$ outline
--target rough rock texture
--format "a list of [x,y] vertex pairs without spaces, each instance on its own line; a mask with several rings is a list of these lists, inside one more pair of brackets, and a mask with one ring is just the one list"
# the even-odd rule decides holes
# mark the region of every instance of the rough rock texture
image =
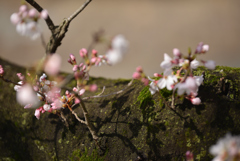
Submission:
[[[228,132],[235,134],[240,134],[240,95],[239,91],[240,87],[240,69],[224,67],[218,67],[213,72],[202,68],[194,72],[199,76],[205,70],[205,80],[199,91],[199,96],[202,101],[201,105],[195,106],[191,104],[188,100],[176,100],[176,110],[170,109],[167,105],[171,98],[166,90],[160,91],[164,101],[157,95],[151,96],[148,90],[139,81],[135,81],[132,85],[122,93],[118,95],[113,95],[104,98],[90,99],[85,102],[93,124],[100,138],[98,142],[101,148],[99,148],[94,140],[93,140],[87,127],[77,121],[73,115],[66,109],[64,112],[69,124],[68,128],[57,115],[46,113],[42,114],[40,120],[37,120],[34,115],[34,109],[25,109],[16,103],[15,91],[13,89],[14,85],[4,82],[0,79],[0,160],[32,161],[55,160],[63,161],[72,160],[90,160],[123,161],[147,160],[176,161],[184,160],[184,155],[187,150],[191,150],[194,154],[196,160],[201,160],[208,161],[212,158],[208,151],[210,146],[216,143],[217,139],[224,136]],[[106,86],[105,94],[117,91],[125,87],[130,80],[107,80],[103,78],[91,78],[91,83],[95,83],[99,85],[97,93],[101,93],[101,87]],[[17,83],[18,79],[15,73],[22,72],[26,72],[23,68],[16,66],[0,59],[0,63],[4,68],[6,73],[5,78],[13,80]],[[83,115],[80,107],[76,107],[74,110],[83,120]],[[94,95],[91,93],[86,93],[86,95]]]

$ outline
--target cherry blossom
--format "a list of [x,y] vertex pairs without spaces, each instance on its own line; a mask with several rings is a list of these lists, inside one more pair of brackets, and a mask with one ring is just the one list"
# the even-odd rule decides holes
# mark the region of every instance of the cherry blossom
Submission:
[[173,73],[172,69],[165,69],[163,78],[160,79],[157,83],[158,87],[161,89],[165,88],[165,86],[168,90],[172,90],[173,86],[174,83],[177,82],[177,79],[175,75],[172,75],[172,71]]

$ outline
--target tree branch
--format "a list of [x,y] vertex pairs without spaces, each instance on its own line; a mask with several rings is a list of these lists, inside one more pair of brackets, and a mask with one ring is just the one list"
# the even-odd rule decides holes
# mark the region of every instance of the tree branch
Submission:
[[82,12],[85,8],[92,0],[88,0],[86,1],[85,2],[85,3],[71,15],[68,19],[69,22],[71,22],[78,14]]
[[[36,2],[33,0],[26,0],[26,2],[27,2],[39,12],[42,12],[43,8]],[[45,20],[48,27],[52,33],[53,33],[53,32],[55,28],[55,26],[53,22],[49,16],[48,14],[48,16]]]

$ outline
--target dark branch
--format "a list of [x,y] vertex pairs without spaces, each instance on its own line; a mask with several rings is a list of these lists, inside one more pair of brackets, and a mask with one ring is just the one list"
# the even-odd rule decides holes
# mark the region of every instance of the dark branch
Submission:
[[[42,12],[43,8],[36,2],[33,0],[26,0],[26,2],[27,2],[39,12]],[[51,31],[53,34],[53,32],[55,28],[55,26],[53,22],[49,16],[48,15],[47,19],[45,19],[47,25]]]

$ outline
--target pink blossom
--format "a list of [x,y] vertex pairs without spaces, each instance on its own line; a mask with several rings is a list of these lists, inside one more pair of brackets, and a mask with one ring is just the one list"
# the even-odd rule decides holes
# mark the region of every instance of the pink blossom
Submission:
[[41,114],[39,109],[37,109],[36,108],[35,112],[34,116],[35,115],[37,119],[40,119],[40,114]]
[[74,65],[72,70],[74,71],[72,72],[76,72],[78,69],[78,65]]
[[152,95],[156,93],[158,90],[159,92],[159,89],[157,85],[157,81],[154,80],[149,77],[148,78],[151,82],[149,85],[149,90],[151,94]]
[[79,104],[80,102],[81,101],[77,98],[75,98],[75,104]]
[[174,89],[178,89],[177,91],[178,95],[182,95],[182,94],[186,93],[187,95],[194,94],[196,95],[198,88],[198,86],[195,79],[192,77],[186,77],[188,78],[184,81],[186,82],[181,82],[175,85]]
[[44,103],[43,108],[45,111],[49,111],[51,108],[51,106],[47,104],[45,104]]
[[41,29],[39,25],[34,21],[31,21],[25,24],[27,25],[23,28],[21,29],[24,31],[19,31],[23,33],[21,34],[29,37],[33,40],[38,39],[36,38],[40,37],[41,33]]
[[4,70],[2,66],[0,64],[0,75],[3,75],[4,74]]
[[164,53],[164,60],[160,65],[162,68],[167,69],[172,67],[172,58],[166,53]]
[[202,53],[204,53],[208,51],[209,49],[209,45],[206,44],[202,46]]
[[[84,94],[85,93],[85,89],[81,89],[79,92],[79,94],[80,96]],[[91,90],[90,89],[90,91],[91,91]],[[94,91],[95,91],[95,90],[94,89]]]
[[168,90],[172,90],[173,86],[174,83],[177,82],[177,77],[174,75],[172,75],[172,70],[170,69],[165,69],[163,78],[160,79],[157,83],[158,87],[161,89],[165,88],[165,86]]
[[128,42],[123,35],[118,35],[114,37],[112,41],[112,44],[111,45],[113,50],[117,50],[122,54],[124,54],[127,50],[128,46]]
[[114,50],[110,49],[112,50],[108,50],[106,54],[107,61],[110,65],[114,65],[122,61],[123,57],[122,53],[118,50]]
[[54,54],[51,56],[50,56],[45,65],[44,70],[47,74],[52,75],[57,75],[59,72],[61,64],[61,59],[60,55],[55,53],[56,54]]
[[181,58],[181,53],[179,49],[175,48],[173,50],[173,54],[174,56],[179,58],[180,56]]
[[87,56],[87,49],[83,48],[79,51],[80,56],[83,58]]
[[39,104],[39,100],[36,93],[35,93],[30,84],[26,84],[24,85],[19,89],[17,91],[17,99],[18,103],[24,106],[28,104],[32,104],[33,107],[35,107]]
[[13,13],[10,18],[11,22],[15,25],[17,25],[21,20],[20,16],[16,13]]
[[74,55],[72,54],[69,55],[71,60],[74,61],[76,60]]
[[31,18],[36,17],[37,17],[37,10],[33,8],[29,10],[28,13],[29,17],[33,17]]
[[47,19],[48,17],[48,11],[44,9],[45,10],[42,10],[41,14],[40,12],[40,17],[44,19]]
[[96,56],[98,52],[96,51],[98,50],[93,49],[92,52],[93,55]]
[[205,67],[206,67],[211,70],[214,70],[216,66],[214,61],[210,60],[205,62],[204,63]]
[[135,79],[140,79],[141,78],[141,74],[138,72],[134,72],[132,77]]
[[189,100],[193,103],[191,104],[198,105],[202,102],[201,101],[200,98],[196,97],[197,98],[192,98]]
[[73,91],[76,92],[78,92],[78,89],[75,87],[73,87]]
[[199,65],[200,64],[199,61],[198,62],[195,58],[193,61],[192,60],[190,65],[192,69],[196,69]]
[[21,5],[19,9],[19,12],[22,13],[27,11],[28,9],[29,8],[25,5]]
[[55,99],[53,103],[51,104],[52,108],[52,109],[56,110],[61,109],[63,104],[59,99]]
[[98,88],[96,84],[93,84],[92,86],[91,84],[89,89],[91,92],[95,92]]

